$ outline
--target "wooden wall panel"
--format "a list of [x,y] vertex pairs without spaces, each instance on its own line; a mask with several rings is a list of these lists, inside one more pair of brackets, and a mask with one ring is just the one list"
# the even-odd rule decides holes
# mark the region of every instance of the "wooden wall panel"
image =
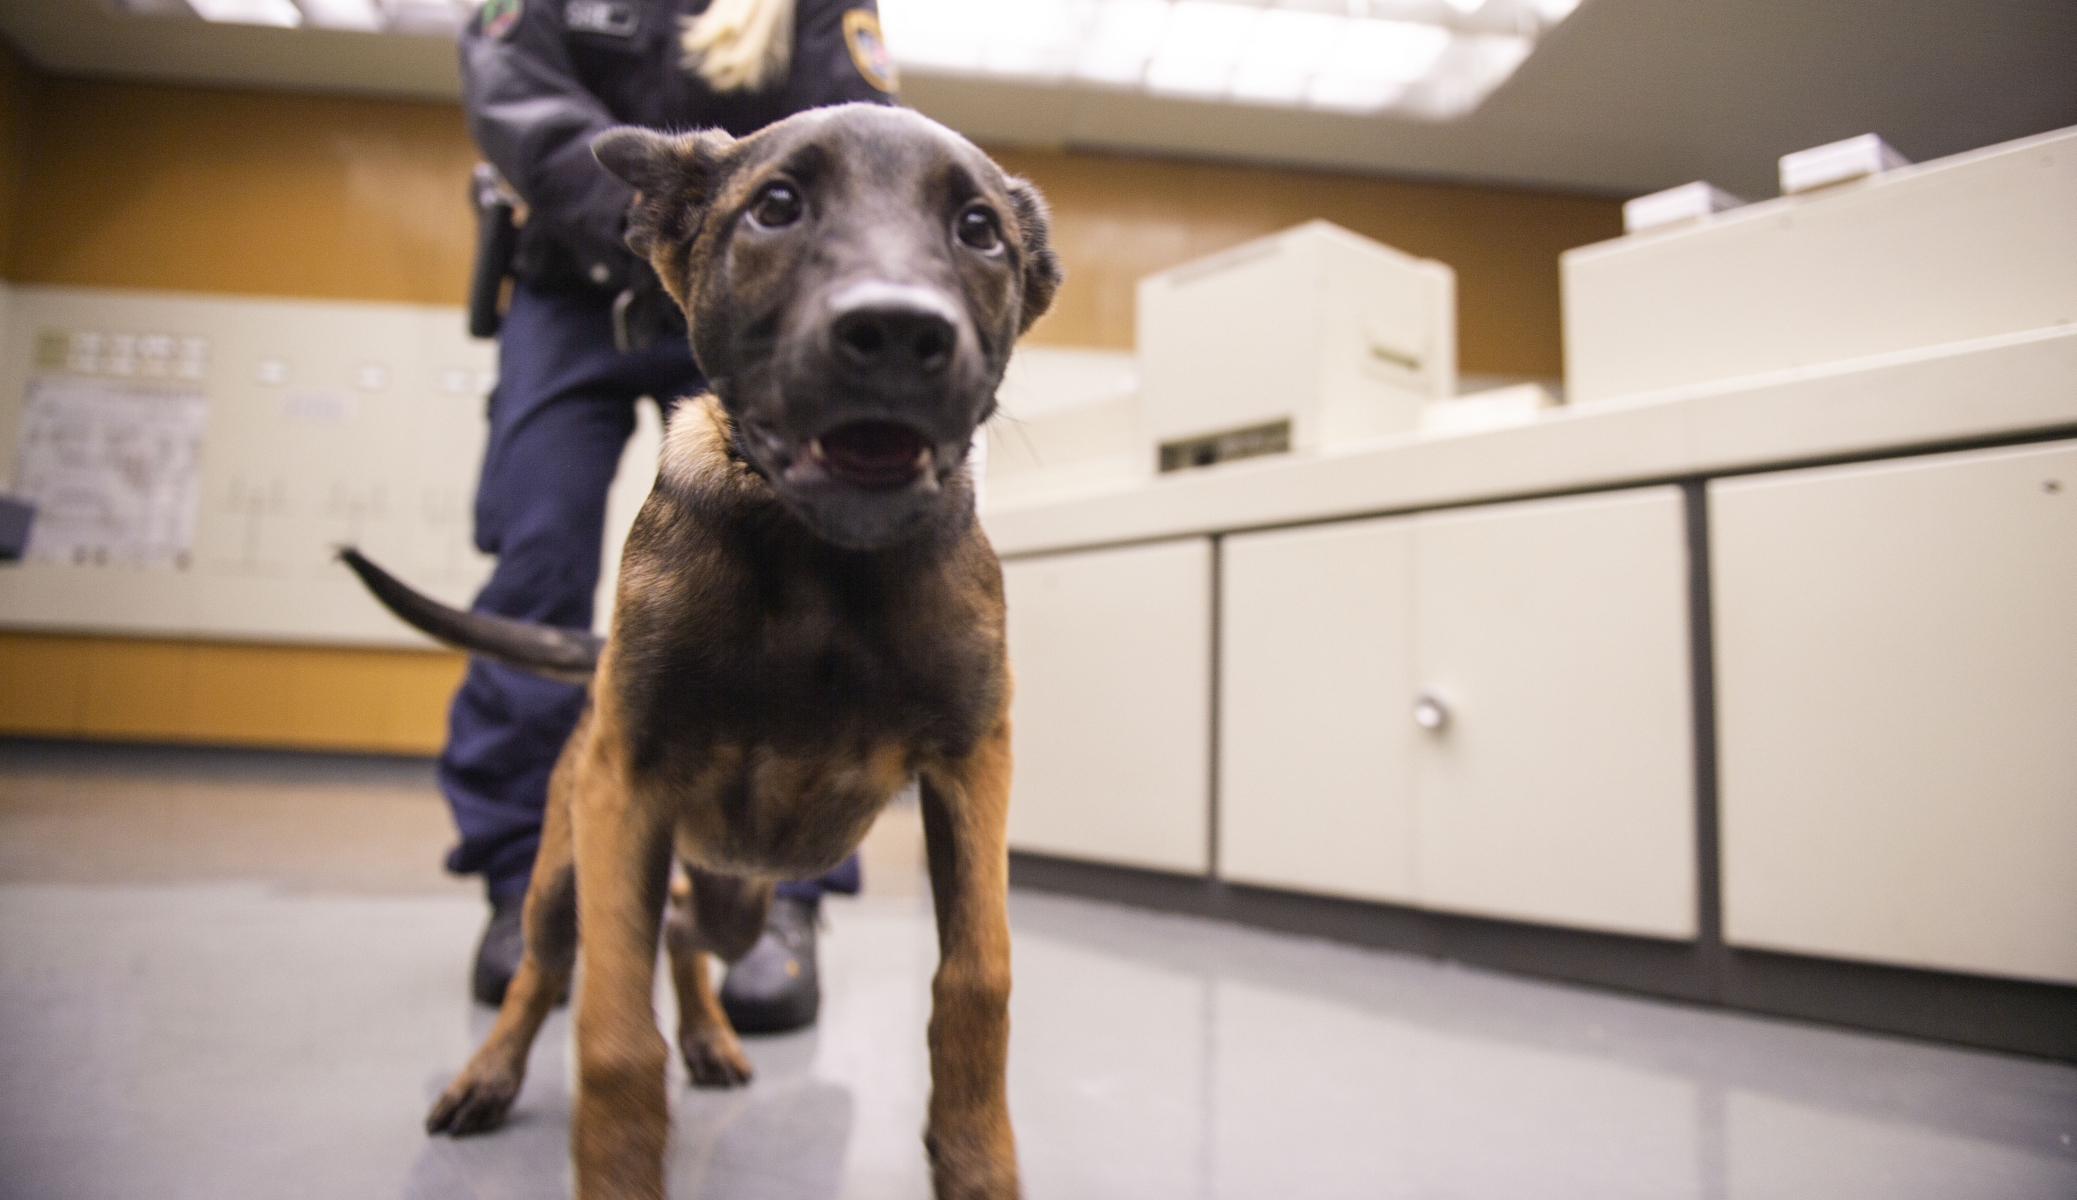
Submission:
[[38,80],[34,72],[4,40],[0,40],[0,265],[8,264],[16,237],[19,204],[26,175],[30,133]]
[[1318,217],[1404,250],[1447,263],[1457,272],[1460,371],[1553,378],[1562,376],[1558,256],[1564,250],[1621,234],[1620,202],[1610,199],[1335,174],[1053,151],[997,150],[1004,166],[1037,182],[1053,207],[1055,239],[1069,273],[1054,310],[1033,329],[1034,342],[1130,349],[1133,343],[1135,281],[1148,274]]
[[446,652],[236,644],[0,633],[0,735],[47,736],[154,742],[186,742],[417,754],[435,753],[442,742],[447,704],[466,666],[465,656]]
[[[7,275],[22,282],[445,304],[460,303],[473,246],[473,219],[464,200],[466,173],[476,157],[456,105],[52,79],[40,82],[27,154],[36,171],[24,193]],[[1468,373],[1559,376],[1558,253],[1620,233],[1620,206],[1615,200],[1352,175],[999,147],[1002,163],[1039,183],[1051,202],[1069,283],[1032,338],[1044,344],[1131,348],[1134,283],[1145,274],[1314,218],[1325,218],[1409,252],[1448,262],[1459,274],[1460,368]]]
[[77,639],[53,639],[0,633],[0,732],[50,736],[69,735],[79,731],[86,685],[84,656]]
[[[43,78],[0,44],[0,275],[23,283],[435,304],[460,303],[474,243],[464,184],[475,154],[455,104]],[[1128,158],[1066,151],[999,150],[1003,162],[1047,190],[1070,281],[1033,339],[1046,344],[1129,348],[1133,341],[1133,287],[1139,276],[1319,216],[1458,269],[1462,371],[1551,377],[1560,373],[1556,254],[1620,230],[1615,201],[1310,172]],[[0,732],[423,752],[434,751],[463,659],[456,655],[0,635]]]
[[439,304],[461,304],[475,238],[464,186],[474,155],[455,104],[49,79],[41,84],[28,149],[33,172],[20,207],[21,228],[8,259],[8,276],[17,282]]
[[178,642],[110,640],[83,642],[82,697],[78,713],[78,731],[90,736],[119,737],[178,738],[182,734],[181,717],[190,705],[192,646]]

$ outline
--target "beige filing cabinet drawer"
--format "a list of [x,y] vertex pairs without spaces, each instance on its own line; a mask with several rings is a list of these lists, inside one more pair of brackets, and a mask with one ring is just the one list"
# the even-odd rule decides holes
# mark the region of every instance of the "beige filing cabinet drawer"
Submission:
[[1233,881],[1414,904],[1412,758],[1416,730],[1407,716],[1412,695],[1410,569],[1414,522],[1400,518],[1228,537],[1222,546],[1219,874]]
[[1956,454],[1723,481],[1711,486],[1726,936],[1734,945],[2077,983],[2077,442],[2049,446]]
[[[1419,739],[1413,761],[1418,814],[1416,880],[1425,905],[1485,915],[1672,938],[1691,938],[1697,933],[1691,685],[1683,503],[1676,488],[1496,506],[1419,519],[1412,569],[1415,682],[1447,707],[1448,723]],[[1404,704],[1392,720],[1409,720]]]
[[1211,549],[1207,539],[1040,557],[1004,563],[1010,657],[1017,681],[1012,713],[1015,765],[1008,841],[1016,849],[1198,874],[1208,872],[1211,640]]
[[[1539,922],[1680,938],[1695,934],[1693,788],[1683,513],[1677,491],[1657,489],[1232,537],[1223,548],[1220,786],[1220,875],[1240,881]],[[1416,698],[1431,692],[1448,716],[1434,731],[1415,725]]]

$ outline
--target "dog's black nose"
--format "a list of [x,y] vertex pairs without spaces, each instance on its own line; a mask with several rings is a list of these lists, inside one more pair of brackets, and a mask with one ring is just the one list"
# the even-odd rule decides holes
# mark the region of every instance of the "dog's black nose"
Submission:
[[950,363],[956,343],[956,333],[951,322],[934,311],[897,303],[883,303],[851,309],[837,318],[833,329],[838,350],[855,369],[927,376],[941,373]]
[[847,285],[830,298],[834,351],[846,367],[856,372],[926,378],[944,373],[955,357],[959,343],[958,310],[951,300],[933,288],[868,279]]

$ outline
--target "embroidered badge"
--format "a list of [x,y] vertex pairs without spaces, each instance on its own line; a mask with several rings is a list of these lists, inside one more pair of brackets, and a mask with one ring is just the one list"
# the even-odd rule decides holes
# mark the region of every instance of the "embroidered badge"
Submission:
[[565,25],[570,30],[625,38],[633,36],[637,30],[638,20],[633,4],[620,0],[568,0],[564,8]]
[[843,14],[843,27],[846,44],[851,58],[860,74],[878,90],[892,94],[898,91],[899,83],[898,69],[888,49],[877,17],[873,12],[863,9],[850,9]]
[[484,37],[496,40],[504,40],[516,27],[522,14],[522,0],[487,0],[481,11],[480,31]]

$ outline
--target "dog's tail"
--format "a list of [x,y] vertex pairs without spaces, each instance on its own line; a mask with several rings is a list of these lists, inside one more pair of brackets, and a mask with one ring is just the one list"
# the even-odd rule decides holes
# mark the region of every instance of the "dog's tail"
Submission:
[[407,623],[442,642],[484,658],[558,681],[581,684],[590,681],[601,655],[604,640],[589,631],[537,624],[500,616],[466,612],[446,606],[410,588],[351,547],[339,547],[338,557],[353,571],[384,606]]

